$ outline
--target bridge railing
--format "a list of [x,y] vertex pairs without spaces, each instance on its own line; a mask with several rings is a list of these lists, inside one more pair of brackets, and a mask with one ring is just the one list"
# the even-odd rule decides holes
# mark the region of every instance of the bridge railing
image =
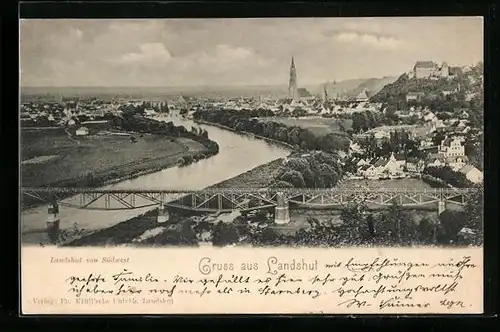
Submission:
[[461,194],[475,192],[483,189],[477,188],[347,188],[343,189],[335,188],[320,189],[310,188],[222,188],[218,189],[216,188],[195,190],[185,189],[181,190],[163,189],[139,189],[133,188],[115,189],[64,187],[21,187],[21,193],[64,193],[68,194],[91,193],[145,193],[152,194],[156,193],[169,194],[186,194],[207,193],[252,194],[250,193],[269,194],[283,193],[290,195],[302,195],[306,194],[311,195],[330,194],[385,193],[432,194]]

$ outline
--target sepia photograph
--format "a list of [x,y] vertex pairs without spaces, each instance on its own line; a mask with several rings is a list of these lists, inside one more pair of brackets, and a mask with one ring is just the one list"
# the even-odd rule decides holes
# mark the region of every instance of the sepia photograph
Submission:
[[189,19],[26,19],[20,20],[20,145],[21,206],[20,227],[22,246],[53,247],[330,247],[483,247],[483,123],[484,101],[483,27],[482,17],[448,17]]

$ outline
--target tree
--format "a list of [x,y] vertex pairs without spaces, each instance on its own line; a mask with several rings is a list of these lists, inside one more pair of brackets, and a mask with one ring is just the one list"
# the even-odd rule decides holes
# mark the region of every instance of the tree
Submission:
[[368,234],[369,238],[374,238],[375,236],[375,226],[374,219],[372,214],[368,214],[365,220],[366,222],[366,227]]
[[286,165],[287,168],[300,172],[304,178],[305,184],[308,187],[313,187],[315,178],[310,166],[309,162],[304,158],[293,158],[288,161]]
[[316,185],[317,189],[319,187],[324,187],[328,188],[333,186],[337,183],[338,177],[338,175],[335,170],[331,165],[324,163],[323,163],[319,165],[318,170],[317,179],[320,181],[317,181]]
[[427,216],[423,218],[419,221],[417,233],[418,235],[418,239],[420,243],[427,244],[434,243],[437,234],[436,233],[436,228],[438,221],[431,218]]
[[262,245],[272,245],[276,244],[277,238],[278,240],[278,235],[275,230],[269,227],[267,227],[263,229],[260,235],[260,241]]
[[477,188],[478,190],[470,194],[466,201],[465,212],[467,220],[466,226],[470,228],[474,231],[476,235],[474,243],[478,244],[482,243],[484,234],[484,195],[482,186]]
[[274,188],[294,188],[294,185],[289,182],[283,181],[284,180],[280,180],[275,182],[269,187]]
[[293,128],[289,129],[288,136],[288,142],[296,145],[300,144],[300,139],[299,137],[301,130],[299,127],[291,127]]
[[384,214],[385,220],[388,224],[390,230],[391,238],[399,244],[410,244],[415,237],[416,228],[409,215],[404,211],[402,209],[400,205],[394,202],[387,208]]
[[292,184],[297,188],[304,188],[305,186],[305,182],[303,177],[301,173],[297,171],[293,170],[289,170],[282,174],[279,180],[291,183]]
[[347,230],[347,235],[350,240],[361,238],[362,236],[359,231],[360,226],[364,223],[365,217],[367,210],[365,203],[350,202],[348,205],[343,208],[339,219],[343,222],[342,228]]
[[278,140],[282,141],[283,142],[287,142],[288,140],[288,132],[287,128],[284,128],[284,127],[280,129],[278,135]]
[[231,223],[227,224],[221,221],[220,221],[213,227],[213,237],[212,241],[214,246],[224,246],[232,244],[237,243],[239,239],[238,233],[236,227]]
[[303,129],[299,135],[300,143],[301,147],[305,149],[314,149],[316,146],[316,137],[310,130],[306,129]]
[[446,210],[438,216],[442,227],[442,232],[440,235],[438,240],[442,243],[446,243],[455,242],[458,240],[458,233],[462,228],[466,227],[468,223],[468,219],[466,213],[460,211],[456,211]]

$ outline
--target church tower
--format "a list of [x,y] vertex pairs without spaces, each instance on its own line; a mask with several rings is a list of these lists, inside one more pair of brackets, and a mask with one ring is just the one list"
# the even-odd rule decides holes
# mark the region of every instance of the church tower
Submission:
[[292,57],[290,69],[289,91],[289,98],[290,98],[295,101],[299,99],[297,85],[297,75],[293,57]]

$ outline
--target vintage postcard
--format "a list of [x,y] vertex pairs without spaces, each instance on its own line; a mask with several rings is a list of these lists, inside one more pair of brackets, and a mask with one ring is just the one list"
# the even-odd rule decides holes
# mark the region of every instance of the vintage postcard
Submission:
[[471,314],[483,313],[483,142],[484,82],[482,17],[432,17],[189,19],[20,19],[20,162],[21,314],[47,314]]

